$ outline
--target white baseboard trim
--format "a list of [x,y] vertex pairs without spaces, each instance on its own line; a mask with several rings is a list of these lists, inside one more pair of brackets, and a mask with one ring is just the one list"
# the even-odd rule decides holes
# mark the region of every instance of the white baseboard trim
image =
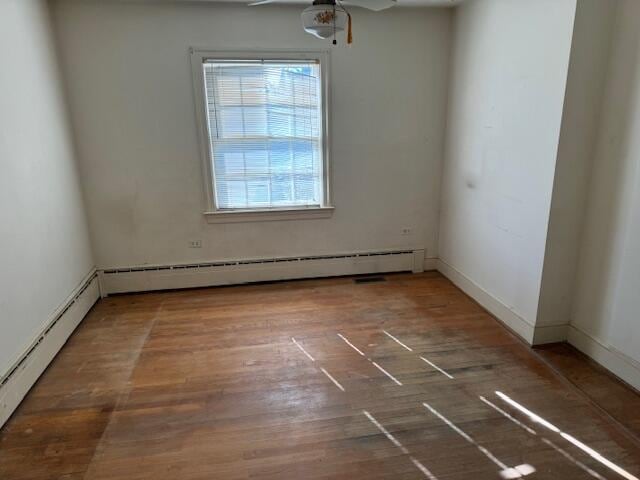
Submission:
[[399,272],[406,271],[417,273],[424,271],[424,249],[411,250],[354,252],[328,255],[287,258],[265,258],[238,260],[227,260],[197,264],[175,265],[161,265],[102,269],[98,272],[103,295],[122,293],[229,285],[266,281],[327,277],[362,274]]
[[532,344],[535,345],[539,345],[563,342],[567,341],[569,328],[569,324],[537,326],[534,329],[534,338]]
[[100,296],[95,268],[73,292],[67,300],[54,314],[31,345],[20,357],[12,367],[0,377],[0,428],[6,422],[31,388],[35,383]]
[[640,391],[640,364],[622,353],[607,345],[580,329],[574,325],[570,325],[568,333],[568,342],[576,348],[597,362],[605,368],[636,389]]
[[529,344],[533,346],[535,334],[535,328],[511,309],[456,269],[439,258],[437,262],[437,270],[450,280],[459,288],[471,297],[500,321]]
[[438,270],[438,262],[439,262],[438,258],[425,258],[424,263],[424,271],[434,271]]

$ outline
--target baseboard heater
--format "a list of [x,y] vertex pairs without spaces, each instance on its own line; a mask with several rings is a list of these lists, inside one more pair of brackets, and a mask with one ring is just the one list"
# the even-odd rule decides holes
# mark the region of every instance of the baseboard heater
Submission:
[[61,306],[44,325],[39,333],[14,363],[0,378],[0,427],[4,424],[32,386],[37,380],[99,297],[99,291],[97,277],[97,273],[94,269],[71,294]]
[[374,251],[324,255],[250,259],[197,263],[114,268],[98,270],[102,295],[111,294],[239,284],[256,282],[362,274],[400,272],[405,271],[420,272],[424,270],[424,250],[415,250]]

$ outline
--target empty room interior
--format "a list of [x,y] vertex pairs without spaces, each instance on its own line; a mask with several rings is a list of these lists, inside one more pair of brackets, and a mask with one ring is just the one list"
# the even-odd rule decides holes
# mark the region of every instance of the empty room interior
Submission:
[[484,479],[640,480],[640,0],[19,0],[0,1],[0,480]]

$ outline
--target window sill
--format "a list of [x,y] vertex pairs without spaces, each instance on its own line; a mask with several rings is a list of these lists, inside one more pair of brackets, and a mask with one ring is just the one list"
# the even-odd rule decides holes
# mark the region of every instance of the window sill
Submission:
[[331,217],[335,208],[329,205],[324,207],[301,208],[263,209],[204,212],[208,223],[212,224],[219,223],[236,223],[251,222],[272,221],[295,220],[326,219]]

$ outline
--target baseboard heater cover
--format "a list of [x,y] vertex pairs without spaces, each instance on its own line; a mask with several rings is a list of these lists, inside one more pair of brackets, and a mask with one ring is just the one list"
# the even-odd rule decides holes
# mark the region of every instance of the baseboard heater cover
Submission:
[[5,423],[40,376],[100,296],[98,280],[98,274],[94,269],[81,283],[45,326],[26,350],[0,378],[0,427]]
[[419,272],[424,271],[424,250],[396,250],[392,251],[356,252],[339,254],[251,259],[182,264],[127,267],[99,270],[100,285],[103,295],[111,294],[238,284],[255,282],[324,277],[358,274],[385,273],[406,271]]

